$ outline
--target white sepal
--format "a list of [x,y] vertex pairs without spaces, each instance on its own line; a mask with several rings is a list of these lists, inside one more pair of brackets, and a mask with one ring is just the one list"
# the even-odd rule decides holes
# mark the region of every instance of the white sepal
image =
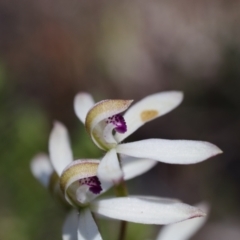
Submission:
[[125,158],[122,158],[122,169],[124,176],[124,180],[128,180],[136,177],[142,174],[143,174],[153,168],[153,167],[159,162],[151,159],[143,159],[127,157],[123,157]]
[[34,176],[44,187],[48,187],[50,179],[51,176],[54,171],[49,159],[49,158],[46,154],[42,153],[37,155],[32,159],[30,166],[31,170],[31,171]]
[[74,209],[68,214],[64,223],[62,231],[62,239],[65,240],[78,240],[77,234],[78,222],[78,212]]
[[78,240],[102,240],[102,238],[99,231],[97,226],[93,218],[89,209],[87,208],[85,209],[84,209],[79,213],[78,232]]
[[[182,222],[169,225],[163,227],[158,235],[156,240],[170,240],[174,239],[179,240],[187,240],[189,239],[203,226],[207,219],[207,217],[203,217],[199,218],[196,218],[187,220]],[[204,203],[200,203],[202,204],[195,205],[206,213],[210,212],[209,211],[209,207],[208,204]]]
[[118,183],[123,179],[123,173],[120,167],[117,155],[115,149],[111,149],[111,150],[107,152],[103,159],[101,160],[97,171],[97,175],[100,181],[103,182],[109,182],[117,184]]
[[182,101],[183,97],[183,93],[179,91],[168,91],[166,92],[162,92],[150,95],[144,98],[138,102],[128,109],[128,111],[124,114],[124,118],[126,122],[128,131],[123,134],[117,133],[116,132],[115,137],[118,142],[120,142],[123,140],[147,122],[148,122],[169,112],[178,106]]
[[222,152],[217,146],[208,142],[201,141],[183,140],[176,140],[154,139],[149,139],[118,145],[116,149],[118,153],[140,158],[147,158],[156,160],[162,162],[174,164],[191,164],[200,162],[205,160]]
[[71,150],[69,138],[67,129],[66,128],[63,124],[59,122],[55,122],[49,138],[49,147],[50,159],[53,166],[58,175],[60,176],[64,168],[73,161],[72,150]]
[[91,203],[90,207],[92,211],[107,217],[113,218],[126,221],[145,224],[168,224],[177,222],[192,218],[206,216],[200,209],[174,200],[165,199],[161,198],[145,197],[130,197],[113,198],[95,201]]
[[81,92],[77,94],[74,99],[74,109],[75,113],[80,120],[84,125],[85,123],[86,116],[89,110],[93,107],[94,103],[94,101],[91,95],[87,93],[83,92]]

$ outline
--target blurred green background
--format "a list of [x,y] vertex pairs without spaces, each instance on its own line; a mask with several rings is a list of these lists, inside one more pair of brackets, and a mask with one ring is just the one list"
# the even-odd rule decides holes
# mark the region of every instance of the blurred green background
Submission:
[[[178,198],[192,205],[203,200],[210,202],[211,210],[208,222],[204,227],[193,239],[228,239],[235,240],[240,239],[240,153],[239,131],[240,127],[240,0],[207,0],[192,1],[188,0],[111,1],[53,0],[46,1],[28,0],[0,0],[0,184],[0,240],[26,240],[61,239],[61,228],[67,212],[31,175],[29,164],[35,154],[48,151],[48,138],[54,119],[61,121],[69,128],[75,157],[101,157],[102,153],[92,144],[84,129],[73,112],[73,99],[75,94],[80,91],[90,92],[96,100],[111,98],[124,98],[138,100],[149,94],[166,90],[181,90],[186,95],[183,103],[174,111],[144,126],[126,140],[129,141],[150,138],[185,139],[204,140],[214,143],[223,150],[224,154],[199,164],[184,166],[159,163],[155,168],[146,174],[129,182],[130,193],[152,195]],[[154,239],[160,227],[130,224],[128,239]],[[117,221],[102,222],[100,227],[106,239],[116,239],[114,232],[118,226]]]

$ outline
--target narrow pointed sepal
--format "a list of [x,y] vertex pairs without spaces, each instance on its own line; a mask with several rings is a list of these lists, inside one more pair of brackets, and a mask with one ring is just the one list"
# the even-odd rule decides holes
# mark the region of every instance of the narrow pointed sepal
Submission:
[[97,226],[93,218],[89,209],[87,208],[80,211],[79,215],[78,226],[78,240],[102,240],[102,238]]
[[78,240],[77,232],[78,226],[78,212],[74,209],[68,214],[64,223],[62,233],[62,240]]
[[[179,240],[187,240],[189,239],[203,226],[207,219],[207,216],[205,217],[191,219],[181,222],[165,226],[161,229],[158,235],[156,240],[172,240],[177,238]],[[199,208],[202,210],[206,213],[210,212],[209,211],[209,207],[207,203],[202,203],[195,206]]]
[[75,113],[82,123],[85,124],[85,122],[86,116],[88,112],[94,105],[94,101],[91,95],[87,93],[83,92],[81,92],[77,94],[74,99],[74,109]]
[[44,187],[48,187],[49,185],[50,180],[52,173],[53,175],[54,170],[50,162],[49,158],[46,154],[42,153],[37,155],[32,159],[32,160],[30,164],[31,171],[34,176]]
[[122,169],[124,176],[124,180],[128,180],[136,177],[143,174],[151,169],[159,162],[151,159],[132,158],[130,157],[125,157],[121,159],[122,161]]
[[193,218],[205,216],[205,213],[198,208],[179,202],[175,200],[166,199],[149,197],[133,197],[129,196],[129,197],[114,198],[95,201],[91,203],[90,207],[92,211],[104,216],[116,219],[138,223],[147,224],[169,224]]
[[123,173],[120,167],[119,162],[117,156],[116,150],[115,149],[111,149],[111,150],[107,152],[103,159],[101,160],[97,171],[97,175],[101,182],[110,182],[114,184],[118,184],[123,178]]
[[56,121],[55,123],[54,121],[54,126],[50,134],[49,143],[49,147],[50,159],[53,166],[55,170],[59,177],[61,175],[64,168],[73,161],[72,151],[71,149],[70,142],[67,129],[66,128],[62,123]]
[[179,91],[165,91],[167,92],[162,92],[150,95],[144,98],[129,108],[127,112],[124,114],[124,118],[128,127],[128,131],[122,134],[116,133],[115,138],[119,143],[143,125],[148,122],[169,112],[178,106],[182,101],[183,97],[183,93]]
[[220,149],[215,145],[208,142],[201,141],[183,140],[176,140],[154,139],[149,139],[118,145],[116,149],[118,153],[140,158],[147,158],[156,160],[162,162],[173,164],[192,164],[200,162],[205,160],[218,154],[222,153],[221,149]]

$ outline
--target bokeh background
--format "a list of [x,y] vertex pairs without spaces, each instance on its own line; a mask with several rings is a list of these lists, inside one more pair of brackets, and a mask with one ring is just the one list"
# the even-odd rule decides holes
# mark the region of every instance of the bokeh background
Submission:
[[[152,195],[178,198],[190,204],[194,204],[203,200],[209,202],[211,208],[208,223],[192,238],[196,240],[202,239],[221,240],[229,239],[234,240],[240,239],[240,143],[239,139],[240,121],[240,0],[150,0],[146,1],[138,0],[119,1],[115,0],[67,0],[0,0],[0,166],[0,240],[24,240],[61,239],[61,228],[68,210],[62,207],[31,175],[29,164],[35,154],[48,151],[48,137],[54,120],[62,121],[69,128],[75,157],[101,157],[102,153],[92,144],[84,129],[73,112],[73,99],[75,94],[80,91],[90,92],[96,100],[111,98],[128,98],[138,100],[149,94],[166,90],[181,90],[186,95],[183,103],[174,111],[144,126],[125,141],[155,138],[205,140],[217,144],[225,153],[199,164],[183,166],[160,163],[146,174],[129,182],[130,193]],[[128,239],[154,239],[161,226],[130,224]],[[118,221],[109,221],[99,225],[104,237],[109,240],[116,239],[115,231],[118,227]]]

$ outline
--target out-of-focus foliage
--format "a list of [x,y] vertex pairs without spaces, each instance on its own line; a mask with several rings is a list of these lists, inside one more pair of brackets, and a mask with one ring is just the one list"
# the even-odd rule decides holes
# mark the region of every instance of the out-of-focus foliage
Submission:
[[[0,221],[1,226],[0,239],[33,239],[36,231],[43,221],[48,219],[47,214],[49,205],[45,204],[49,201],[49,196],[43,192],[41,187],[36,182],[33,178],[29,170],[29,161],[33,155],[42,148],[46,148],[46,134],[48,130],[46,118],[41,110],[32,103],[19,104],[23,100],[13,94],[13,89],[8,80],[5,74],[1,74],[1,102],[0,106],[1,122],[0,128],[1,132],[0,173],[1,196],[0,201],[1,216]],[[1,65],[1,73],[5,70]],[[19,98],[16,100],[12,101],[13,97]],[[45,211],[46,215],[42,215]],[[36,217],[31,214],[34,213]],[[37,200],[38,204],[35,204]]]
[[[5,73],[4,67],[1,65],[0,74],[0,95],[1,97],[0,110],[1,119],[0,124],[1,137],[0,166],[0,187],[1,191],[0,206],[1,215],[0,220],[1,231],[0,232],[0,239],[12,240],[17,239],[31,240],[32,239],[60,239],[61,233],[61,227],[63,223],[65,214],[67,213],[61,205],[51,197],[49,192],[41,186],[31,174],[29,164],[32,157],[37,153],[41,151],[47,152],[48,138],[50,127],[47,121],[45,112],[34,102],[28,102],[22,98],[19,98],[13,94]],[[90,156],[97,157],[97,151],[89,139],[81,128],[82,134],[78,136],[78,140],[75,145],[76,152],[79,156],[84,157]],[[11,97],[15,97],[14,102]]]

